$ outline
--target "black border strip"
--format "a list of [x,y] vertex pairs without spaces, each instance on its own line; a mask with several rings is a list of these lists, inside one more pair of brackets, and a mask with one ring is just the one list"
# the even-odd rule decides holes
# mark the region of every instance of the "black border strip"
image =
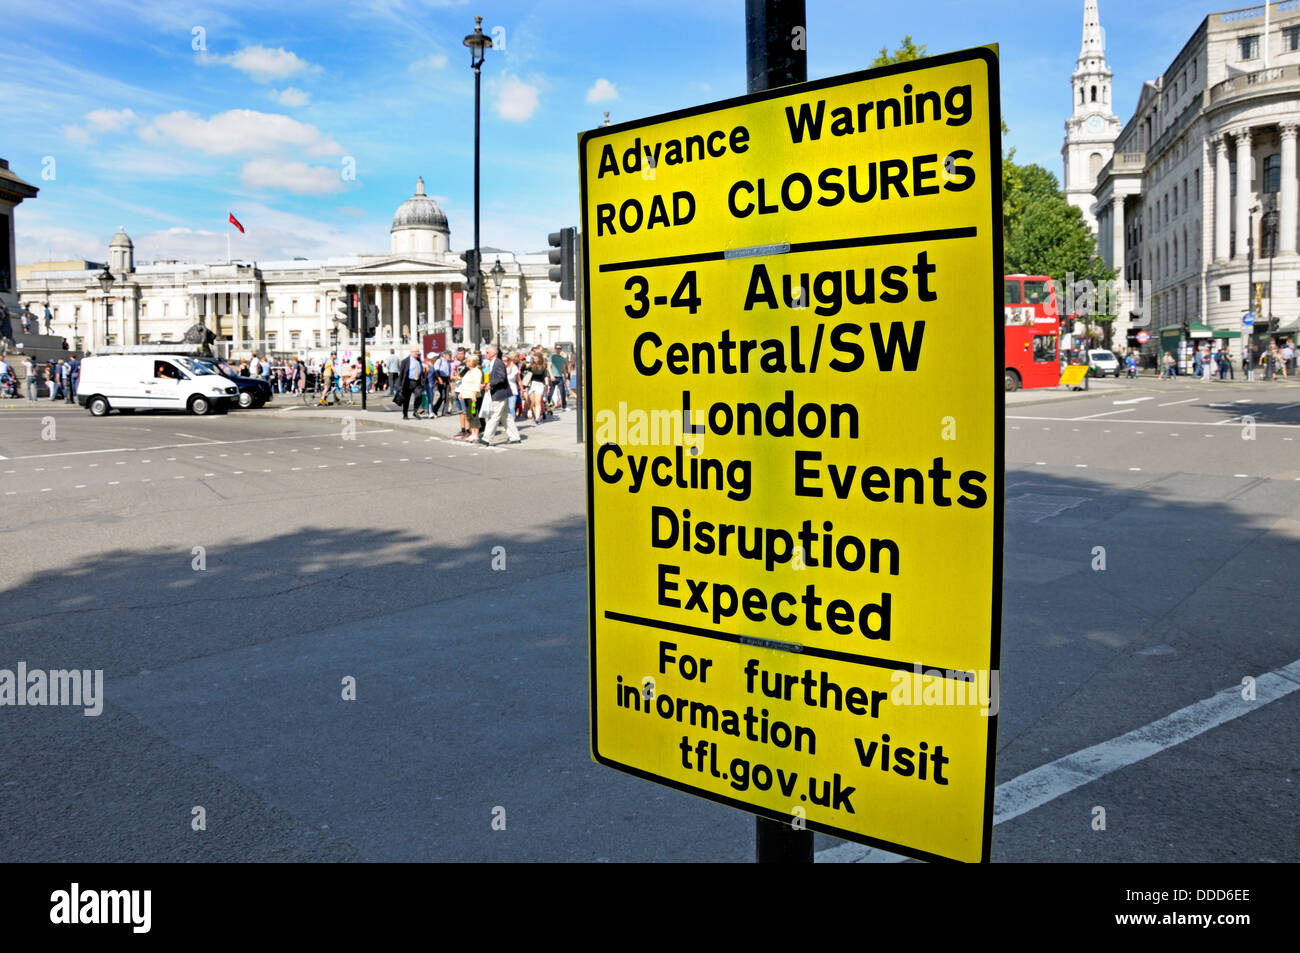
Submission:
[[[730,643],[762,647],[758,642],[769,642],[773,640],[720,632],[696,626],[605,610],[603,615],[612,620],[686,634],[690,634]],[[798,645],[797,654],[898,671],[917,672],[917,664],[871,656],[860,655],[804,645]],[[975,673],[938,666],[927,666],[921,665],[921,674],[937,675],[965,682],[973,682]],[[791,650],[779,650],[793,654]]]
[[[994,344],[994,361],[987,370],[989,387],[993,394],[995,468],[989,670],[999,670],[1001,649],[1005,486],[1005,401],[1002,363],[1004,318],[1001,294],[1004,234],[1002,229],[1000,67],[994,44],[765,91],[587,131],[578,136],[583,296],[583,379],[585,408],[593,407],[591,362],[590,237],[587,227],[588,209],[586,143],[590,140],[664,122],[776,98],[978,59],[986,63],[988,80],[992,264],[988,328]],[[644,771],[600,755],[595,711],[597,698],[595,574],[593,415],[586,411],[586,456],[588,588],[589,718],[591,756],[595,762],[656,783],[755,815],[788,822],[785,814]],[[956,859],[808,819],[807,828],[846,840],[927,861],[952,862]],[[981,863],[990,862],[993,821],[997,727],[999,715],[989,715]]]
[[[949,228],[838,239],[790,243],[785,251],[769,253],[779,254],[861,247],[967,238],[974,238],[977,234],[977,226],[962,226]],[[726,251],[707,252],[601,264],[598,269],[601,273],[698,262],[720,261],[726,259]]]

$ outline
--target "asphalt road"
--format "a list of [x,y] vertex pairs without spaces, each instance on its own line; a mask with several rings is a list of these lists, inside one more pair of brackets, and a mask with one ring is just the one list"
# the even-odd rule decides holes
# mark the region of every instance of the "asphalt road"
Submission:
[[[748,815],[593,765],[587,753],[584,500],[581,457],[537,446],[489,451],[398,426],[306,419],[272,409],[210,418],[138,414],[97,419],[61,404],[0,406],[0,647],[0,667],[104,669],[104,713],[52,708],[0,708],[0,860],[751,860],[754,824]],[[1196,731],[1161,720],[1300,659],[1300,386],[1140,381],[1053,403],[1008,407],[1005,613],[998,776],[1010,803],[1045,769],[1063,791],[997,824],[993,860],[1297,860],[1300,823],[1295,725],[1300,722],[1300,692],[1286,693]],[[1053,763],[1100,744],[1110,766],[1070,790]],[[818,835],[822,859],[890,859],[880,855]],[[1156,722],[1139,759],[1121,738]],[[341,700],[344,679],[356,679],[356,702]],[[205,811],[206,831],[191,829],[195,806]],[[1095,570],[1095,547],[1105,547],[1106,570]]]

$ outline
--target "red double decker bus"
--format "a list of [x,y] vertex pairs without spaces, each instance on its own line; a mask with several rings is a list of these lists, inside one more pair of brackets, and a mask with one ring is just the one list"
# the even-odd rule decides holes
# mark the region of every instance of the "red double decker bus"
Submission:
[[1004,384],[1006,392],[1025,388],[1055,387],[1059,384],[1061,371],[1058,354],[1059,323],[1056,297],[1052,281],[1048,276],[1006,275],[1004,279]]

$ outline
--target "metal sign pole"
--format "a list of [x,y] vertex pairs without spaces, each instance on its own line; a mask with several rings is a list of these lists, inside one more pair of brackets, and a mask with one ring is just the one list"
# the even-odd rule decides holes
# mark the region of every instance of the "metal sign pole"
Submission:
[[575,307],[576,318],[574,352],[575,378],[577,385],[574,396],[577,439],[578,444],[584,443],[583,420],[583,405],[585,385],[582,366],[583,354],[583,309],[584,305],[582,259],[582,245],[579,231],[574,230],[574,239]]
[[[805,0],[746,0],[746,54],[747,92],[754,93],[807,80]],[[797,829],[782,821],[756,816],[756,861],[760,863],[811,863],[813,859],[813,832],[806,829]]]

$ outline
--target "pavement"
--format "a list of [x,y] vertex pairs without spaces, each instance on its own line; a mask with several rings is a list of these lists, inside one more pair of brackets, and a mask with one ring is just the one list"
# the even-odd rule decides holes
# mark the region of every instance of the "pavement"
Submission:
[[[292,395],[277,395],[266,409],[274,413],[293,414],[296,419],[337,420],[350,417],[354,420],[452,440],[459,432],[459,419],[457,414],[444,415],[434,419],[402,419],[400,407],[394,404],[390,393],[367,394],[367,408],[363,411],[359,405],[342,405],[327,407],[304,405]],[[582,445],[577,443],[576,405],[570,399],[567,409],[557,410],[539,425],[526,418],[516,423],[522,441],[521,445],[510,445],[508,449],[545,449],[581,455],[584,451]],[[507,448],[505,428],[503,424],[494,435],[494,449]]]

